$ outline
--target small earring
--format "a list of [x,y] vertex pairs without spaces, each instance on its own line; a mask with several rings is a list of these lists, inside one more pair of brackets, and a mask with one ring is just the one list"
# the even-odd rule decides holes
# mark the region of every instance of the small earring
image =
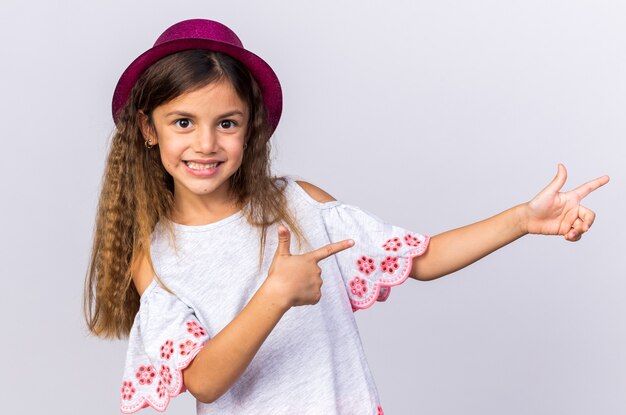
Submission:
[[144,144],[147,149],[150,149],[154,147],[154,144],[150,143],[152,142],[148,140],[145,140]]
[[244,151],[247,147],[247,143],[245,143],[243,147],[243,149]]

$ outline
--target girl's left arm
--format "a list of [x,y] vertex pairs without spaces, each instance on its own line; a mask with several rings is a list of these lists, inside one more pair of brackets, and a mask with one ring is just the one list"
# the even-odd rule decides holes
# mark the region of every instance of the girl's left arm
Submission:
[[414,257],[410,277],[424,281],[432,280],[459,270],[527,234],[562,235],[567,240],[573,242],[578,241],[584,233],[588,231],[595,218],[595,212],[581,205],[580,201],[591,192],[609,182],[609,177],[605,175],[582,185],[568,192],[559,192],[567,178],[566,167],[559,163],[557,175],[550,184],[528,202],[520,204],[482,221],[442,233],[431,238],[427,251],[420,256]]

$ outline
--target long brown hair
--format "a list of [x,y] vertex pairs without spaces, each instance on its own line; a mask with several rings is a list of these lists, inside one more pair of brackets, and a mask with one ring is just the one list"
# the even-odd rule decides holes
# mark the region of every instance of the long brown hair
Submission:
[[185,93],[224,79],[231,83],[242,100],[246,102],[250,113],[245,139],[247,146],[241,166],[230,179],[230,194],[236,205],[247,207],[243,211],[247,222],[258,229],[260,239],[259,270],[264,256],[267,227],[281,221],[295,234],[300,250],[302,241],[309,244],[294,216],[289,212],[283,191],[286,185],[285,177],[272,177],[270,165],[270,130],[260,88],[245,66],[237,60],[225,54],[204,50],[188,50],[165,57],[148,68],[133,87],[128,102],[122,110],[113,135],[102,181],[102,187],[97,210],[91,257],[86,275],[84,297],[84,314],[89,331],[97,336],[108,338],[123,338],[128,336],[138,309],[140,297],[132,281],[131,266],[139,255],[144,254],[150,262],[150,240],[156,224],[163,221],[171,238],[175,240],[171,217],[174,199],[174,180],[163,166],[158,149],[146,149],[141,131],[140,117],[146,115],[152,129],[152,113],[155,108]]

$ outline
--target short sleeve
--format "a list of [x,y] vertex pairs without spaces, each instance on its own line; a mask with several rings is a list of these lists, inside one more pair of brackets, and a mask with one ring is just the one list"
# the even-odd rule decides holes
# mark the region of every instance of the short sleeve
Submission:
[[386,301],[393,286],[401,284],[408,278],[413,264],[412,260],[426,251],[430,237],[385,222],[377,216],[360,208],[338,201],[334,201],[319,205],[327,233],[331,242],[352,238],[355,242],[354,246],[333,255],[336,259],[353,311],[370,307],[377,301]]
[[188,366],[210,337],[196,317],[193,309],[178,298],[161,287],[154,279],[141,296],[140,307],[130,331],[120,399],[122,413],[132,413],[149,406],[163,412],[171,399],[186,390],[183,383],[182,370]]

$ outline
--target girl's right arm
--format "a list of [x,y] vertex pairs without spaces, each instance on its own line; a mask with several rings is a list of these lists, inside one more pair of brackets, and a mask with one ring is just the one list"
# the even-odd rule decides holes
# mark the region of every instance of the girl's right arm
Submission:
[[279,298],[278,293],[264,282],[247,304],[233,320],[217,334],[209,340],[187,368],[183,372],[183,380],[186,388],[200,401],[204,403],[210,403],[216,400],[226,392],[244,372],[261,346],[278,322],[289,308],[284,299]]
[[[226,392],[244,372],[265,340],[285,313],[293,306],[316,304],[321,297],[321,270],[317,264],[318,261],[352,246],[352,242],[346,240],[329,244],[318,249],[301,255],[291,255],[289,251],[290,243],[290,235],[287,228],[279,225],[279,243],[266,279],[248,303],[232,321],[217,334],[207,342],[187,368],[183,370],[183,381],[186,388],[195,398],[204,403],[214,402]],[[141,265],[133,277],[140,294],[150,282],[152,277],[150,266]]]

